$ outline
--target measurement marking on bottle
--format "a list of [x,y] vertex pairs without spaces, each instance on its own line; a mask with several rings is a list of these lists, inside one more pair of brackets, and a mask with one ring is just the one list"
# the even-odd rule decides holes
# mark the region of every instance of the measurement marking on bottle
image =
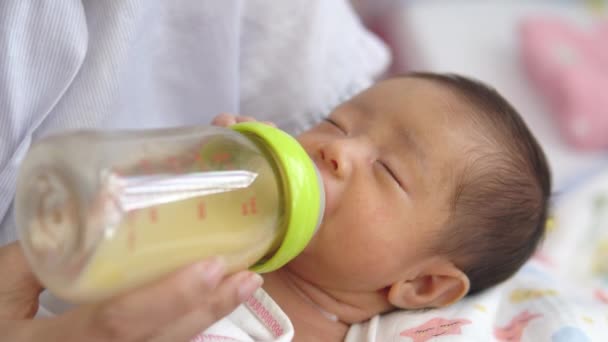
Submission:
[[229,153],[225,152],[218,152],[213,155],[213,161],[220,163],[222,163],[228,161],[231,157],[231,155]]
[[149,218],[152,223],[157,223],[158,221],[158,213],[157,208],[153,207],[149,209]]
[[255,215],[257,212],[256,201],[255,197],[251,197],[251,198],[248,202],[242,203],[241,210],[241,212],[242,216]]
[[204,220],[206,217],[206,212],[205,203],[201,201],[198,205],[198,216],[199,220]]
[[[131,227],[135,227],[140,219],[153,224],[159,223],[164,209],[162,205],[160,207],[154,206],[146,208],[132,210],[126,213],[126,224]],[[207,220],[209,212],[205,199],[201,199],[193,205],[189,215],[194,215],[198,221]],[[242,216],[252,216],[258,214],[257,199],[255,196],[250,196],[245,202],[241,202],[240,210]],[[211,211],[211,215],[213,215],[213,211]]]
[[220,168],[225,170],[228,169],[233,169],[234,167],[233,161],[232,160],[233,158],[230,152],[217,152],[211,158],[213,162],[217,163],[219,169]]

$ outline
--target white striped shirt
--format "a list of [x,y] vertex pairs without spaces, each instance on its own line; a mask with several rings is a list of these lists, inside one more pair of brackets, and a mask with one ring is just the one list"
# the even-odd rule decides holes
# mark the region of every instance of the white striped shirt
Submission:
[[2,0],[0,4],[0,220],[0,245],[16,238],[11,206],[19,163],[32,142],[47,134],[67,129],[86,128],[114,129],[121,128],[149,128],[204,124],[220,112],[242,113],[273,121],[286,130],[295,133],[317,121],[335,105],[368,85],[387,66],[388,54],[383,45],[363,28],[345,0],[294,0],[278,2],[274,0],[109,0],[105,1],[87,0],[34,1]]

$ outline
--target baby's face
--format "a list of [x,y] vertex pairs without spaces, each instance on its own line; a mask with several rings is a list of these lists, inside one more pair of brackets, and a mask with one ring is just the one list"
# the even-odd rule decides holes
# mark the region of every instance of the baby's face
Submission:
[[336,108],[327,119],[300,136],[299,140],[317,165],[322,175],[326,194],[326,211],[321,227],[305,251],[288,266],[294,273],[318,285],[336,290],[355,291],[371,291],[381,289],[416,271],[418,266],[433,258],[431,249],[449,215],[449,199],[453,191],[456,176],[462,165],[462,151],[470,145],[464,133],[467,128],[460,113],[467,107],[447,90],[429,81],[411,78],[400,78],[383,81]]

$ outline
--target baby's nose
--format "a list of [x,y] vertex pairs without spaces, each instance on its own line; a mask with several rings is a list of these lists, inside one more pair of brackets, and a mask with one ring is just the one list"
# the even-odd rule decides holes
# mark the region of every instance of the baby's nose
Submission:
[[348,157],[348,154],[345,153],[343,144],[331,144],[326,146],[320,150],[320,155],[321,159],[327,168],[337,177],[342,178],[348,176],[351,170],[351,162]]
[[334,171],[338,169],[338,165],[337,160],[336,160],[332,158],[328,158],[325,153],[325,151],[321,150],[321,152],[320,152],[322,160],[326,162],[331,166]]

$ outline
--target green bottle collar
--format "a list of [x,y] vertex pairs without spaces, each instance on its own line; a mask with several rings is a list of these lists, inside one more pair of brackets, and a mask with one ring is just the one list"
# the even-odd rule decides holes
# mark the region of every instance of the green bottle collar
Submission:
[[283,266],[300,254],[309,243],[321,222],[323,214],[325,197],[322,180],[315,165],[306,152],[296,139],[284,132],[269,125],[257,122],[246,122],[233,125],[230,128],[238,132],[258,137],[269,150],[274,158],[284,177],[283,184],[285,199],[285,217],[286,231],[284,239],[275,254],[269,258],[253,266],[252,270],[261,273],[271,272]]

